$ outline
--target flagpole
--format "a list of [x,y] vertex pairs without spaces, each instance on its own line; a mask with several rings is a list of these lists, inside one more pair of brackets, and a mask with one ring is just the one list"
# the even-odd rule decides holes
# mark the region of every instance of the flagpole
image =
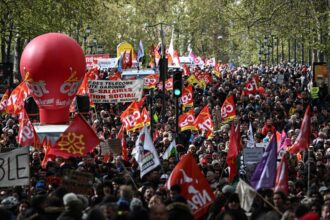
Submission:
[[308,159],[307,157],[308,163],[308,174],[307,187],[307,191],[309,195],[310,191],[310,151],[308,148]]
[[[124,170],[128,175],[129,176],[131,181],[136,189],[137,191],[138,189],[137,184],[135,182],[129,171],[127,169],[125,165],[123,164],[122,159],[123,158],[120,158],[119,162],[120,160],[120,164],[124,169]],[[111,150],[111,146],[109,149],[112,154],[115,155],[112,149]]]
[[[282,216],[284,214],[279,210],[270,202],[264,198],[261,194],[256,191],[258,190],[254,190],[256,194],[257,195],[266,203],[278,213]],[[240,178],[240,180],[244,182],[251,187],[250,184],[247,183],[247,182]]]
[[256,195],[257,195],[266,203],[270,206],[278,213],[282,216],[284,214],[279,210],[271,203],[264,198],[261,194],[256,191]]

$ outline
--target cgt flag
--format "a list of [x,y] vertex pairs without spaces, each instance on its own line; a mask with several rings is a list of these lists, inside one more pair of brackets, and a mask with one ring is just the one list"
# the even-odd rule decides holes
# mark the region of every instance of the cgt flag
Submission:
[[197,130],[203,131],[203,130],[207,132],[207,138],[211,138],[213,134],[213,127],[214,129],[212,118],[210,113],[209,110],[208,106],[205,106],[201,111],[194,121],[194,125],[199,129]]
[[0,103],[0,112],[5,112],[6,110],[8,99],[10,94],[10,90],[8,88],[5,93],[2,97]]
[[93,150],[100,142],[98,137],[93,130],[81,115],[77,114],[73,120],[68,128],[64,131],[51,149],[49,150],[48,155],[60,156],[64,158],[75,157],[80,157],[85,155]]
[[205,177],[202,173],[195,160],[192,155],[189,153],[182,157],[180,161],[176,166],[169,177],[165,187],[169,190],[174,185],[180,184],[181,188],[181,194],[187,201],[194,215],[194,219],[198,219],[202,217],[207,213],[209,205],[211,205],[215,199],[214,194],[208,182]]
[[144,126],[141,130],[138,139],[136,140],[135,147],[132,152],[132,156],[133,154],[135,159],[138,162],[140,170],[140,176],[142,180],[143,176],[160,165],[158,154],[155,148],[153,143],[149,132],[148,131],[146,126]]
[[221,118],[224,124],[236,118],[236,109],[234,101],[234,99],[233,95],[229,95],[225,100],[221,108]]
[[20,127],[19,125],[19,130],[17,138],[18,138],[18,143],[23,147],[29,146],[33,146],[35,147],[37,146],[39,142],[38,137],[30,120],[25,110],[26,109],[23,109],[20,114],[19,121]]
[[29,94],[27,84],[26,86],[25,82],[21,82],[12,92],[7,102],[7,112],[10,114],[15,115],[19,115],[19,114],[24,108],[24,101],[25,99],[28,95]]

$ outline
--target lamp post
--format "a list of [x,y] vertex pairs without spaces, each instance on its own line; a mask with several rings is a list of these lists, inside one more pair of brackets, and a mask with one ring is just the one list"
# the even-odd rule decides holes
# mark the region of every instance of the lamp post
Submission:
[[87,27],[84,34],[83,40],[84,48],[84,52],[86,53],[87,39],[90,34],[91,30],[89,26],[87,26]]
[[93,41],[93,48],[95,48],[93,52],[93,54],[96,54],[97,52],[97,40],[96,36],[94,36]]
[[165,109],[166,104],[165,101],[166,95],[165,82],[167,78],[167,60],[165,54],[165,43],[164,39],[165,37],[163,27],[166,26],[172,26],[173,28],[173,24],[167,24],[163,22],[159,22],[159,23],[151,25],[147,24],[145,24],[145,28],[150,28],[160,26],[161,47],[161,54],[160,67],[161,65],[160,72],[160,78],[162,81],[163,87],[162,106],[162,119],[164,122],[165,118],[166,108]]
[[221,35],[220,34],[217,38],[219,41],[219,49],[220,53],[219,51],[219,57],[221,61],[222,64],[222,54],[220,49],[221,47],[221,41],[223,40],[223,36]]

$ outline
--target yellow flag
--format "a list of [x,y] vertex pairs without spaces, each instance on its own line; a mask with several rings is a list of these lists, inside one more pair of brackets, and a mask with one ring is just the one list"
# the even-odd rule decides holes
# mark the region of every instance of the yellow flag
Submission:
[[190,85],[199,84],[199,82],[195,76],[196,75],[192,74],[187,78],[187,81]]

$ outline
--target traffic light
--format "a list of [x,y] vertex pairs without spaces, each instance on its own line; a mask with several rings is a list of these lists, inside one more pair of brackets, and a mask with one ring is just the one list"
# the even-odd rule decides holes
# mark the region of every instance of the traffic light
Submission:
[[159,68],[160,76],[160,80],[165,81],[166,81],[168,69],[168,60],[165,58],[161,58],[159,62]]
[[180,70],[178,70],[173,73],[173,93],[174,97],[181,97],[182,93],[182,71]]

